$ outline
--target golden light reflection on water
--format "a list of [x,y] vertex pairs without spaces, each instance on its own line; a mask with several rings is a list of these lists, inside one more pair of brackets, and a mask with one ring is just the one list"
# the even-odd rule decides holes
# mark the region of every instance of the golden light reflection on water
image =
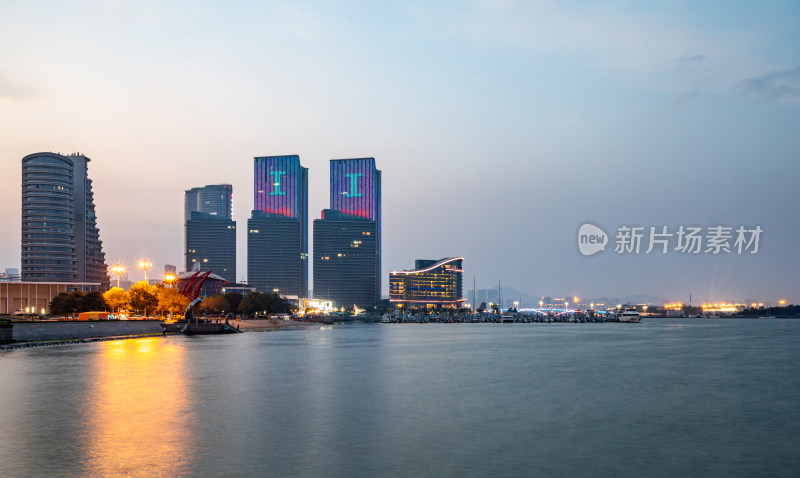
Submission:
[[83,467],[88,476],[172,476],[184,474],[193,446],[191,428],[192,421],[185,353],[182,343],[160,338],[137,339],[103,342],[93,364],[94,369],[85,409],[87,427],[83,438],[85,442]]

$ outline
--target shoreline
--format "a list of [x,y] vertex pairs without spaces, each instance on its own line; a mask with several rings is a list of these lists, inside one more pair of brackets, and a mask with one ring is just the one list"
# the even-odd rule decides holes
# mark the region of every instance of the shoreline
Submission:
[[[178,333],[161,333],[154,333],[127,335],[119,335],[100,337],[68,338],[47,340],[38,340],[20,341],[0,345],[0,351],[8,351],[35,348],[85,344],[108,341],[145,338],[173,336],[182,335]],[[268,332],[281,330],[302,329],[316,327],[324,324],[313,324],[291,320],[260,319],[256,320],[230,321],[231,325],[238,326],[244,332]]]
[[104,337],[78,338],[53,340],[31,341],[23,341],[0,345],[0,351],[7,351],[32,348],[49,347],[68,345],[75,345],[93,343],[97,342],[112,341],[131,339],[159,337],[163,337],[164,333],[151,333],[153,334],[127,335]]

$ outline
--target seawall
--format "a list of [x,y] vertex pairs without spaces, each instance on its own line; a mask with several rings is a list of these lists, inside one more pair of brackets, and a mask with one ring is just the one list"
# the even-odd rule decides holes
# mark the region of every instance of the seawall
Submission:
[[135,320],[131,321],[98,321],[32,322],[19,322],[14,324],[13,331],[13,339],[20,342],[25,341],[58,340],[121,336],[130,336],[161,333],[163,331],[162,322],[158,320]]

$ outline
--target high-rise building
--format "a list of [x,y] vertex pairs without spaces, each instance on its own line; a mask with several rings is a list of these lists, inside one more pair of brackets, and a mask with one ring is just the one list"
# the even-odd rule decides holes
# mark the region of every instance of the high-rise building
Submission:
[[215,216],[219,216],[228,218],[232,218],[232,185],[228,184],[221,184],[219,185],[210,185],[195,188],[185,191],[185,221],[189,220],[191,216],[191,212],[199,212]]
[[462,296],[462,270],[463,257],[452,257],[439,260],[416,260],[415,269],[411,270],[390,272],[390,302],[405,306],[420,307],[441,307],[458,308],[464,300]]
[[248,285],[262,292],[277,292],[284,295],[308,296],[308,168],[301,167],[299,155],[254,157],[254,209],[248,223]]
[[314,220],[314,279],[313,291],[316,298],[333,300],[338,307],[363,306],[375,305],[380,298],[381,283],[381,171],[376,169],[374,158],[330,160],[330,209],[323,210],[321,219]]
[[81,154],[65,155],[41,152],[25,156],[22,160],[22,220],[21,265],[23,281],[47,282],[75,282],[100,283],[102,288],[108,288],[110,282],[96,220],[91,181],[87,174],[89,158]]
[[210,270],[227,281],[236,282],[236,222],[231,219],[232,185],[222,184],[190,189],[185,192],[185,270],[189,271],[197,267],[201,270]]

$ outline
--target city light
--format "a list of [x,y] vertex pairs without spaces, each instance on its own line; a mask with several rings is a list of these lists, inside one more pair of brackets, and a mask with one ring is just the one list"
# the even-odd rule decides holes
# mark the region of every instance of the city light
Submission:
[[171,286],[172,286],[177,279],[177,277],[175,275],[171,274],[165,274],[164,278],[164,282]]
[[117,288],[121,287],[120,286],[120,275],[125,271],[124,267],[118,264],[112,267],[112,271],[116,274],[117,278]]
[[152,264],[145,260],[140,260],[139,265],[140,268],[144,270],[144,281],[147,282],[147,269],[151,267],[153,265]]

